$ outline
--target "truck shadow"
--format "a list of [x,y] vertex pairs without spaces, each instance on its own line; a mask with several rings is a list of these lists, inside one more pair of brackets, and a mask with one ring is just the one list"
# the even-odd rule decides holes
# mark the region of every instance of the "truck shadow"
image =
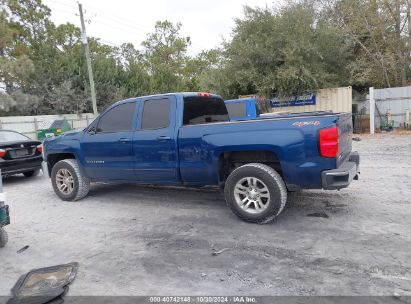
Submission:
[[194,206],[200,204],[220,205],[225,206],[224,196],[218,189],[209,187],[205,188],[192,188],[169,186],[158,186],[134,184],[115,184],[95,183],[92,186],[88,196],[97,199],[102,196],[106,198],[112,196],[118,198],[124,198],[124,201],[130,201],[130,199],[135,203],[139,202],[152,204],[154,200],[157,205],[172,203],[178,205],[187,205],[191,204]]
[[[95,199],[112,197],[115,201],[150,204],[154,203],[158,206],[172,204],[176,206],[181,206],[185,208],[189,208],[217,206],[222,208],[222,212],[226,212],[227,207],[225,202],[224,195],[220,192],[218,188],[191,188],[164,186],[141,185],[131,184],[109,184],[97,183],[92,186],[89,196]],[[293,192],[288,194],[287,204],[282,216],[301,216],[329,218],[345,214],[349,214],[351,210],[350,206],[346,204],[349,193],[340,193],[332,191],[321,191],[303,190],[305,191]]]
[[341,193],[334,191],[310,190],[304,190],[299,192],[289,193],[285,212],[294,214],[295,215],[324,218],[331,218],[333,217],[351,213],[352,211],[351,207],[345,202],[349,201],[349,193]]

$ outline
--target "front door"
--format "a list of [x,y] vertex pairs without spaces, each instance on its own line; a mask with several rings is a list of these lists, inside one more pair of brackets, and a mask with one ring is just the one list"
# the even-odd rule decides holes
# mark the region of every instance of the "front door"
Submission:
[[142,101],[142,108],[138,121],[141,122],[134,136],[133,142],[135,158],[135,174],[138,181],[145,183],[160,183],[173,184],[179,182],[178,168],[177,145],[177,132],[175,129],[176,122],[175,118],[176,108],[176,101],[174,97],[160,97],[155,98],[149,98]]
[[81,145],[81,149],[83,153],[86,174],[93,179],[100,180],[134,180],[134,157],[132,139],[133,141],[136,101],[130,101],[115,106],[109,109],[101,116],[97,122],[84,136]]

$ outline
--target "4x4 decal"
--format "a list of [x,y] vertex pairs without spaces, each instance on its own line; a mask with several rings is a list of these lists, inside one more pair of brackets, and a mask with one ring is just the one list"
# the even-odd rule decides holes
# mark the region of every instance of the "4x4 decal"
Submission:
[[321,124],[320,121],[298,121],[300,122],[295,122],[291,125],[301,127],[309,125],[312,125],[317,126]]

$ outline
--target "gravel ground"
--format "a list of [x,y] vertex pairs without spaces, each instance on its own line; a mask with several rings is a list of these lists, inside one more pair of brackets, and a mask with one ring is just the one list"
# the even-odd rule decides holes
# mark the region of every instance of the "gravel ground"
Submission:
[[[303,191],[289,195],[287,208],[275,223],[267,225],[248,224],[239,220],[227,208],[221,195],[214,191],[145,187],[130,185],[93,185],[89,197],[79,202],[62,202],[54,195],[49,179],[40,176],[32,179],[17,176],[6,179],[4,185],[11,211],[12,224],[7,227],[10,240],[5,248],[0,249],[0,295],[7,295],[19,276],[34,268],[76,261],[80,263],[78,275],[70,287],[70,295],[259,295],[391,295],[395,293],[411,296],[411,135],[380,134],[373,136],[363,136],[361,141],[352,143],[361,155],[361,177],[348,188],[338,191]],[[227,250],[216,256],[211,255],[213,248]],[[329,218],[308,216],[314,213],[326,214]],[[15,253],[25,245],[31,246],[20,254]]]

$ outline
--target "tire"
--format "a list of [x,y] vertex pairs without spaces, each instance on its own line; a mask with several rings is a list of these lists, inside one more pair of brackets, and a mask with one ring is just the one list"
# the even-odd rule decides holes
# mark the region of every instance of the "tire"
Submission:
[[35,169],[37,170],[28,171],[23,173],[24,176],[28,178],[31,177],[37,176],[39,174],[40,170],[41,169]]
[[224,191],[226,202],[233,213],[243,220],[249,222],[263,224],[271,222],[280,214],[286,205],[287,197],[287,189],[283,180],[279,174],[272,168],[264,164],[256,163],[250,163],[237,168],[230,174],[226,181]]
[[[83,198],[88,194],[90,186],[90,180],[86,177],[82,175],[76,159],[66,159],[58,162],[54,165],[51,174],[51,179],[54,191],[63,201],[75,201],[79,200]],[[62,182],[66,184],[66,187],[62,186]],[[63,191],[66,189],[68,191]]]
[[0,248],[5,246],[7,244],[8,240],[8,236],[7,232],[4,228],[0,228]]

